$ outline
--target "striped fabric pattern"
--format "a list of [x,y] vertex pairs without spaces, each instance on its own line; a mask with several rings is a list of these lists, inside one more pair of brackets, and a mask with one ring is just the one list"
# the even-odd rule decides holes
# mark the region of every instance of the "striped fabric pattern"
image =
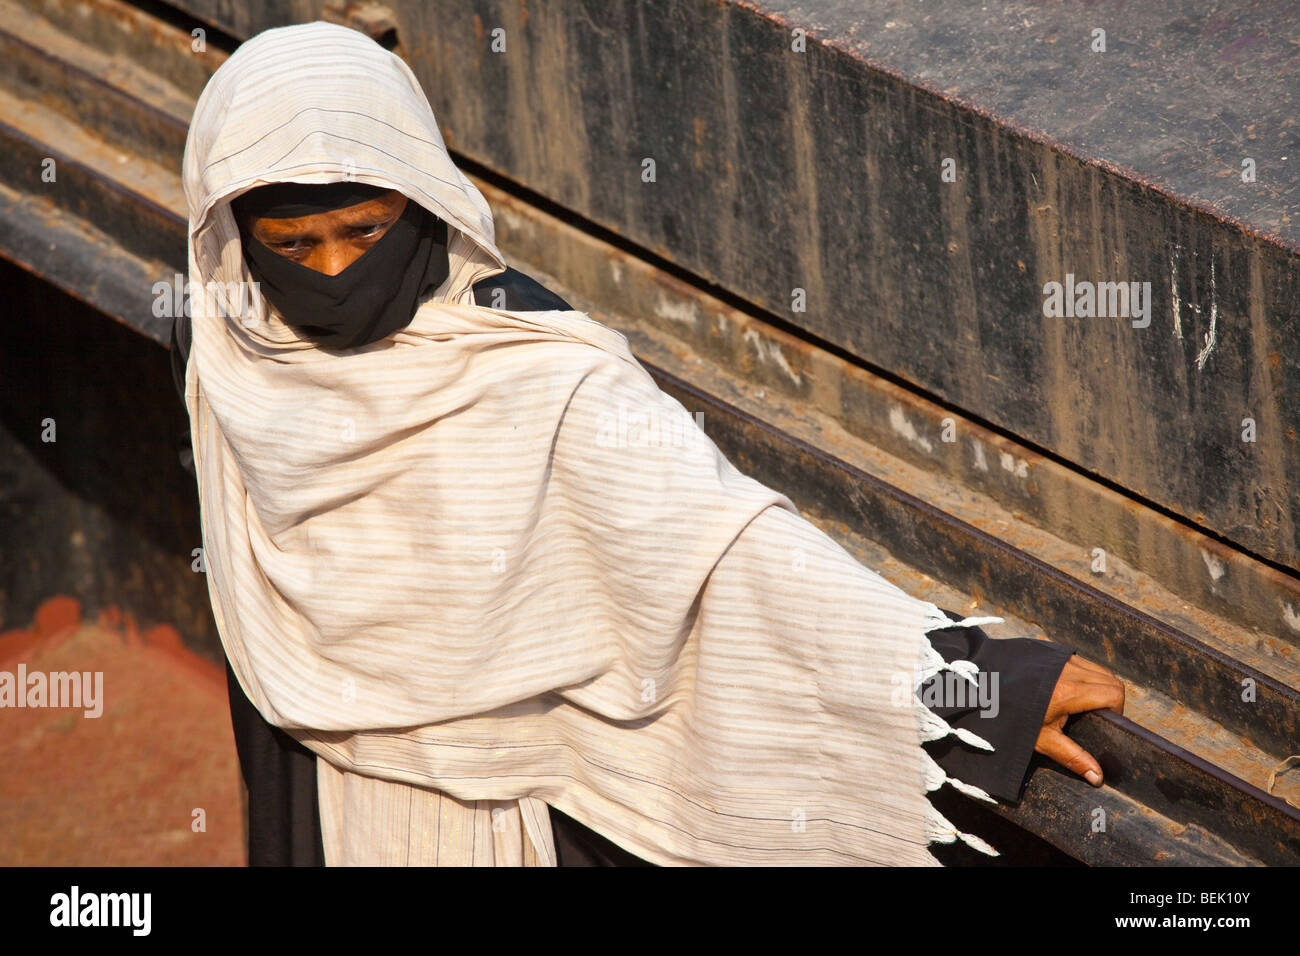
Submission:
[[[486,200],[452,163],[420,85],[402,60],[345,27],[316,23],[267,31],[241,46],[215,74],[197,104],[184,157],[184,184],[190,208],[190,280],[208,293],[193,299],[193,342],[186,379],[210,596],[222,641],[240,684],[262,714],[316,752],[326,859],[332,865],[555,865],[548,803],[642,857],[660,864],[935,864],[927,844],[962,837],[931,808],[925,794],[946,780],[919,744],[948,731],[914,696],[921,679],[943,666],[924,633],[952,622],[863,566],[796,511],[788,497],[740,473],[632,356],[623,337],[579,312],[512,313],[474,305],[472,283],[504,269]],[[399,190],[449,223],[451,274],[405,329],[373,345],[335,353],[300,337],[253,293],[228,201],[263,182],[354,179]]]

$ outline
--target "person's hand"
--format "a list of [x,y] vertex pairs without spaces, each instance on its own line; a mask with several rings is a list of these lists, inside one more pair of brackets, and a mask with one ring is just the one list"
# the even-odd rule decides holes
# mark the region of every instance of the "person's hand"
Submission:
[[1100,786],[1103,778],[1100,766],[1094,757],[1065,735],[1062,728],[1069,715],[1095,709],[1109,709],[1123,715],[1125,692],[1124,683],[1108,669],[1073,654],[1068,660],[1053,691],[1034,750],[1081,775],[1094,786]]

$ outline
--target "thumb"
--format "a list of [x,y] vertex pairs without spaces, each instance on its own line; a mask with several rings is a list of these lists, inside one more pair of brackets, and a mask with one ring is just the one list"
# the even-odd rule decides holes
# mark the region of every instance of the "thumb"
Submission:
[[1082,776],[1092,785],[1100,787],[1103,777],[1100,766],[1090,754],[1055,727],[1045,726],[1041,730],[1034,750],[1053,760],[1067,769]]

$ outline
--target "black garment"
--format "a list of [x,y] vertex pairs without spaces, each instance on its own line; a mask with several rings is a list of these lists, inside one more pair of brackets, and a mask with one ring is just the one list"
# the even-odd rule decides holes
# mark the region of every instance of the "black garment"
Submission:
[[240,686],[227,659],[226,668],[232,723],[241,770],[248,792],[249,866],[325,866],[325,859],[317,798],[315,755],[282,729],[268,723],[256,709]]
[[[978,627],[953,627],[930,632],[931,644],[945,660],[969,659],[983,672],[998,673],[999,711],[995,717],[983,717],[974,706],[931,708],[953,726],[969,730],[993,744],[995,753],[979,751],[950,737],[924,745],[944,771],[1003,800],[1019,801],[1034,747],[1055,683],[1071,651],[1057,644],[1029,639],[992,640]],[[265,721],[241,689],[227,662],[230,703],[241,767],[249,793],[249,865],[324,865],[316,786],[315,755],[288,734]],[[559,866],[653,866],[551,806],[550,815]],[[570,308],[566,302],[526,275],[511,269],[474,284],[476,304],[515,311],[538,311]],[[185,369],[190,345],[189,319],[181,315],[173,325],[171,360],[174,380],[183,402]],[[188,430],[179,435],[183,465],[193,471]],[[961,616],[945,611],[955,621]]]
[[[930,631],[931,645],[946,661],[967,660],[975,664],[982,674],[997,675],[998,710],[995,716],[982,716],[973,700],[966,706],[932,706],[932,712],[945,719],[950,726],[979,735],[994,747],[993,754],[968,746],[951,735],[922,745],[948,775],[979,787],[997,799],[1018,803],[1028,780],[1029,765],[1055,685],[1072,652],[1060,644],[1028,638],[992,639],[979,627],[954,627]],[[934,677],[923,685],[921,695],[925,701],[927,692],[941,677]],[[941,608],[950,619],[961,620],[961,615]]]
[[328,183],[312,184],[293,182],[279,182],[256,187],[237,196],[231,202],[232,210],[239,224],[259,218],[286,219],[299,218],[336,210],[376,199],[390,191],[387,187],[353,181],[342,180]]
[[[299,333],[324,347],[339,349],[356,348],[384,338],[409,324],[423,298],[442,284],[449,274],[446,223],[409,198],[401,215],[375,243],[337,275],[328,275],[289,259],[264,245],[241,227],[244,259],[262,294]],[[318,211],[328,211],[330,200],[323,197]]]

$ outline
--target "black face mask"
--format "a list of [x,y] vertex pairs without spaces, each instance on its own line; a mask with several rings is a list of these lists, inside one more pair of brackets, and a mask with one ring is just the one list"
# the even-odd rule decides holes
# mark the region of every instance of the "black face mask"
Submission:
[[337,275],[329,276],[277,254],[243,229],[242,217],[294,218],[347,207],[372,198],[385,190],[353,183],[310,185],[285,183],[262,187],[237,198],[233,205],[240,224],[244,258],[263,295],[299,333],[324,346],[337,349],[354,348],[377,341],[408,325],[424,296],[442,284],[449,273],[446,224],[409,197],[402,215],[375,244]]

